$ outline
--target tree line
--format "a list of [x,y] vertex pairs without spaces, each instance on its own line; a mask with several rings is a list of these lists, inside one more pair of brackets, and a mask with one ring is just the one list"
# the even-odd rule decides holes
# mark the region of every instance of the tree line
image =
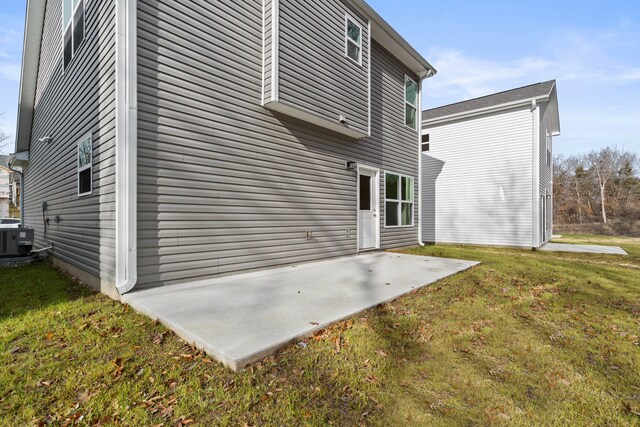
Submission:
[[560,155],[554,159],[554,221],[558,224],[582,224],[600,222],[607,224],[612,221],[633,221],[640,220],[640,158],[636,153],[616,147],[607,147],[589,153],[565,157]]

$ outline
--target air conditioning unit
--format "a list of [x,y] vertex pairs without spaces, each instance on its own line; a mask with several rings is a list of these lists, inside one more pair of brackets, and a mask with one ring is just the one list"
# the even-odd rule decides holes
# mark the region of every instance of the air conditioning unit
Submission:
[[31,252],[33,246],[34,234],[34,229],[26,228],[9,228],[5,229],[0,229],[0,257],[13,257],[27,255]]

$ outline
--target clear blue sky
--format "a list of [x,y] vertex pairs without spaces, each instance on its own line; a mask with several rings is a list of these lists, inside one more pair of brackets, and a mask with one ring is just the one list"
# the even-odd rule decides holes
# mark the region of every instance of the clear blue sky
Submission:
[[[640,0],[611,0],[607,1],[579,0],[561,1],[539,0],[535,2],[520,0],[499,1],[419,0],[369,0],[370,5],[411,43],[438,69],[439,73],[425,84],[424,106],[433,107],[554,78],[558,81],[562,136],[556,140],[556,153],[573,154],[612,144],[640,153]],[[0,111],[6,114],[0,125],[7,134],[14,135],[25,0],[2,0],[0,5]]]

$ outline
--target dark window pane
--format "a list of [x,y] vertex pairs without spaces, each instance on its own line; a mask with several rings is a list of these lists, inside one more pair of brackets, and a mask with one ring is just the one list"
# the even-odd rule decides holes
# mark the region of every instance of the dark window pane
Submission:
[[354,22],[349,19],[348,21],[347,30],[348,35],[351,40],[358,44],[360,43],[360,29]]
[[78,7],[74,15],[74,19],[73,50],[75,55],[76,51],[82,42],[84,37],[84,5],[82,2]]
[[430,151],[430,145],[429,143],[425,143],[423,144],[422,145],[422,152],[426,152]]
[[423,135],[422,136],[422,143],[426,143],[430,142],[430,136],[429,134],[425,134]]
[[405,101],[410,104],[414,106],[417,106],[417,84],[411,80],[407,78],[406,77],[405,84]]
[[91,174],[91,167],[78,173],[78,193],[81,194],[90,193],[92,189],[91,182],[92,177]]
[[416,129],[416,108],[407,103],[406,106],[406,118],[405,122],[406,126],[407,126],[413,129]]
[[371,176],[361,175],[360,178],[360,210],[371,210]]
[[349,41],[347,44],[347,53],[350,58],[357,62],[359,62],[360,58],[360,48],[356,45],[353,43]]
[[65,32],[64,37],[64,68],[66,69],[72,58],[72,39],[71,41],[72,28],[70,25]]
[[392,199],[397,200],[399,197],[399,193],[398,189],[399,185],[399,176],[392,174],[385,174],[385,193],[387,199]]
[[398,214],[399,202],[385,202],[385,224],[388,226],[396,226],[400,225],[399,220]]
[[408,225],[412,225],[413,208],[413,204],[411,203],[402,203],[401,209],[401,213],[402,225],[404,226]]

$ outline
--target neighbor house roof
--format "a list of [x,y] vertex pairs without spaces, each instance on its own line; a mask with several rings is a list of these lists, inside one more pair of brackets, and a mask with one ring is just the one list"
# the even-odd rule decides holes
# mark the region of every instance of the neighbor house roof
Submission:
[[[27,5],[23,49],[17,124],[15,146],[15,152],[28,151],[30,142],[34,107],[37,77],[43,29],[46,2],[39,0],[27,0]],[[436,74],[437,70],[363,0],[350,0],[351,4],[362,12],[371,20],[371,34],[374,39],[391,52],[421,78],[429,77]]]
[[532,101],[541,102],[554,102],[557,122],[555,132],[559,134],[559,119],[557,116],[557,105],[556,80],[550,80],[485,96],[426,110],[423,113],[423,125],[429,125],[446,121],[455,120],[504,108],[532,103]]

